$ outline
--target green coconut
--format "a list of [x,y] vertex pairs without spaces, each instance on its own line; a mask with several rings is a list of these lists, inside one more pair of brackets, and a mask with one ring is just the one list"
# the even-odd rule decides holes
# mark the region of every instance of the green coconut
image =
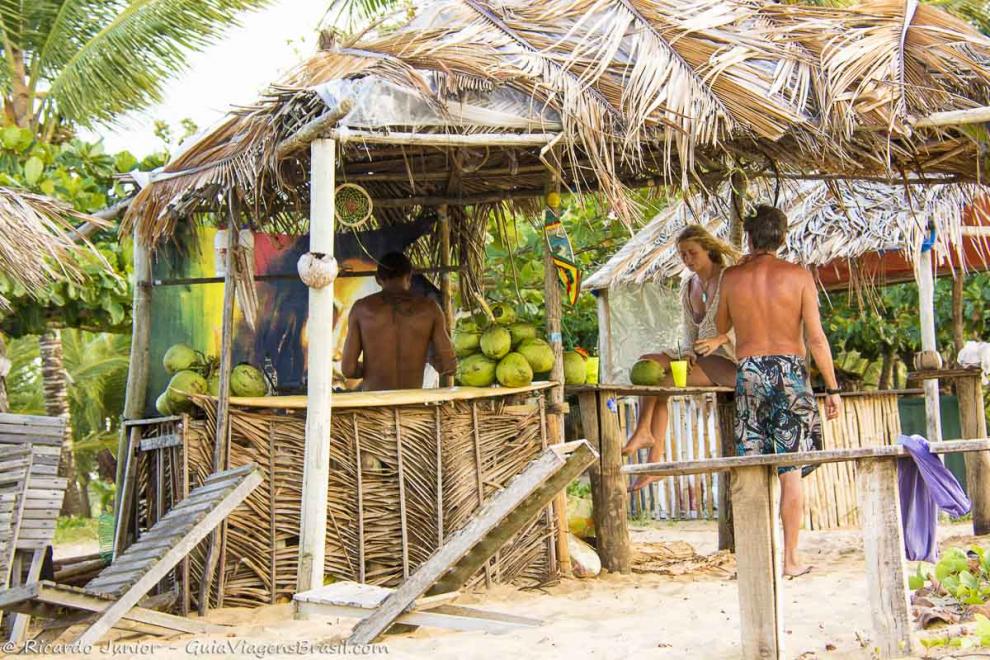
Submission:
[[511,335],[507,329],[501,326],[492,326],[483,333],[480,338],[480,347],[483,354],[492,359],[498,360],[505,356],[511,349]]
[[539,338],[524,339],[516,350],[524,356],[534,373],[548,372],[552,369],[554,359],[553,350],[549,343]]
[[473,318],[469,317],[464,317],[456,322],[456,332],[471,333],[480,334],[479,326]]
[[506,387],[523,387],[530,384],[533,379],[533,371],[529,363],[523,355],[517,352],[510,352],[501,359],[496,368],[496,377],[499,383]]
[[660,363],[653,360],[643,359],[636,362],[633,366],[630,372],[630,382],[635,385],[652,386],[659,385],[664,375],[664,370]]
[[201,375],[191,370],[184,370],[175,374],[170,381],[166,390],[168,402],[173,413],[186,412],[192,409],[193,405],[190,399],[190,395],[197,394],[206,394],[208,387],[206,379]]
[[267,392],[267,387],[263,373],[255,367],[247,363],[241,363],[234,367],[231,373],[230,384],[230,391],[233,396],[242,397],[259,397],[264,396]]
[[516,318],[516,311],[510,306],[503,303],[497,303],[491,307],[492,316],[496,324],[503,326],[508,326],[515,322]]
[[513,347],[518,347],[524,340],[537,338],[539,333],[536,327],[532,324],[521,322],[510,324],[508,327],[512,340]]
[[454,334],[452,339],[457,357],[461,358],[466,357],[474,353],[479,349],[480,341],[480,334],[476,332],[469,332],[458,329]]
[[587,371],[585,358],[577,352],[571,351],[564,353],[563,358],[564,379],[566,385],[581,385],[585,383],[587,378]]
[[174,414],[168,398],[168,391],[161,393],[157,398],[155,404],[156,409],[161,415],[168,416]]
[[200,365],[201,362],[199,353],[190,346],[183,344],[175,344],[167,349],[163,357],[163,366],[169,374],[175,374],[181,371],[188,370]]
[[462,384],[466,386],[477,387],[486,387],[490,386],[494,383],[496,375],[496,362],[481,354],[474,354],[458,362],[458,366],[456,379]]

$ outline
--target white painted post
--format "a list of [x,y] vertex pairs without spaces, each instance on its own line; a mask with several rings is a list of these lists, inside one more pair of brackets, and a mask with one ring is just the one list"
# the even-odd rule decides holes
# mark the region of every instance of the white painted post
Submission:
[[[937,352],[935,321],[934,290],[934,279],[932,259],[932,249],[922,252],[918,262],[916,276],[919,293],[919,311],[922,346],[922,352]],[[942,440],[942,433],[940,419],[939,390],[939,380],[924,380],[927,439],[931,442],[938,442]]]
[[[326,535],[332,393],[333,317],[334,287],[330,285],[323,288],[309,288],[308,332],[307,415],[305,431],[305,453],[301,509],[297,593],[323,586]],[[328,139],[318,139],[311,143],[311,179],[310,252],[334,255],[335,141]]]

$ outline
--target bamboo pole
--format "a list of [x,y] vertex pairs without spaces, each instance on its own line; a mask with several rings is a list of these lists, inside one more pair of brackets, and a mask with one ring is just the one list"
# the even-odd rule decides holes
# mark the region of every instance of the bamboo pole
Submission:
[[[544,280],[545,312],[547,336],[554,355],[554,360],[549,379],[558,384],[548,391],[549,408],[547,418],[548,433],[550,445],[564,442],[564,381],[562,332],[561,328],[562,306],[560,286],[548,239],[544,234]],[[557,558],[561,574],[569,577],[572,573],[567,537],[568,529],[566,507],[566,491],[561,491],[554,500],[553,506],[557,525]],[[559,178],[554,177],[548,187],[547,192],[555,192],[559,194],[560,186]]]
[[[297,594],[323,585],[326,536],[332,394],[333,312],[333,285],[323,288],[309,290],[309,329],[307,400],[304,463],[297,583]],[[333,140],[320,139],[311,143],[311,177],[310,252],[332,255],[334,251],[334,189],[336,145]]]
[[[447,205],[441,205],[438,209],[440,224],[440,257],[443,270],[440,276],[440,285],[442,305],[446,326],[447,333],[452,334],[454,330],[454,311],[451,281],[449,269],[451,261],[451,228]],[[453,385],[453,373],[441,377],[441,385],[446,388]]]
[[319,117],[309,122],[277,146],[275,152],[276,160],[281,160],[307,147],[323,133],[338,122],[342,118],[349,113],[353,105],[353,101],[348,98],[342,100],[337,108],[328,111]]
[[[140,240],[136,226],[133,235],[133,284],[132,335],[123,414],[123,421],[141,418],[146,404],[146,396],[150,367],[151,292],[152,264],[150,247]],[[123,550],[127,542],[126,538],[120,538],[117,528],[121,525],[122,495],[126,492],[123,483],[126,453],[130,441],[128,429],[123,426],[119,435],[115,483],[117,496],[114,503],[115,527],[113,557]],[[117,545],[118,539],[123,542],[122,546]]]
[[964,275],[961,271],[957,271],[953,279],[952,298],[952,331],[955,352],[957,356],[964,344],[963,301],[964,287]]
[[[932,258],[932,249],[921,251],[916,272],[919,294],[919,312],[923,353],[937,352],[935,321],[934,292],[934,280]],[[939,390],[938,379],[924,380],[927,438],[929,442],[938,442],[942,440],[942,433],[940,417]]]
[[976,108],[961,110],[939,112],[933,113],[924,118],[915,119],[910,122],[914,128],[919,128],[963,125],[990,121],[990,106],[984,106]]
[[460,134],[385,132],[338,128],[330,131],[329,137],[343,144],[354,143],[398,145],[411,145],[449,147],[468,146],[505,147],[543,146],[560,139],[560,134],[556,133]]
[[[225,447],[227,443],[230,376],[232,367],[233,315],[235,300],[235,288],[234,271],[236,267],[235,251],[238,245],[239,231],[237,205],[234,192],[228,197],[229,216],[227,234],[227,251],[225,264],[221,338],[219,390],[216,417],[216,428],[212,469],[213,473],[222,470],[226,459]],[[215,529],[210,535],[200,588],[198,612],[201,616],[205,615],[210,606],[210,599],[215,570],[220,560],[220,551],[218,533]]]

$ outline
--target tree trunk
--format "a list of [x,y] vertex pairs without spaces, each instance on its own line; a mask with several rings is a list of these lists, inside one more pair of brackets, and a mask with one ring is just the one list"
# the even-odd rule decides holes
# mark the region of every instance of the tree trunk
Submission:
[[85,513],[85,517],[92,517],[92,507],[89,495],[90,476],[84,471],[78,475],[80,507]]
[[895,355],[893,351],[886,349],[883,354],[880,378],[878,386],[878,390],[887,390],[892,389],[892,384],[894,373],[894,369]]
[[39,342],[42,370],[42,380],[46,411],[49,416],[64,416],[67,420],[64,432],[58,470],[58,475],[66,478],[68,483],[61,511],[62,516],[88,516],[88,512],[84,509],[77,482],[74,457],[72,450],[72,433],[69,415],[67,374],[64,368],[60,330],[49,330],[39,338]]
[[6,379],[9,374],[11,364],[9,360],[6,356],[6,344],[3,335],[0,333],[0,413],[10,412],[8,395],[7,394]]

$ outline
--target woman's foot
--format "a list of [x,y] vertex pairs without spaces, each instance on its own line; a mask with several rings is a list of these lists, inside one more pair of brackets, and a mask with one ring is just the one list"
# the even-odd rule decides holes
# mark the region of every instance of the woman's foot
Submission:
[[633,455],[640,449],[655,445],[655,440],[651,433],[644,429],[635,431],[633,435],[627,442],[622,451],[622,455]]
[[627,487],[627,493],[633,493],[645,487],[650,484],[660,480],[660,477],[653,476],[648,476],[638,477],[632,484]]
[[793,579],[807,574],[812,571],[813,566],[794,563],[795,564],[785,564],[783,571],[783,575],[789,579]]

